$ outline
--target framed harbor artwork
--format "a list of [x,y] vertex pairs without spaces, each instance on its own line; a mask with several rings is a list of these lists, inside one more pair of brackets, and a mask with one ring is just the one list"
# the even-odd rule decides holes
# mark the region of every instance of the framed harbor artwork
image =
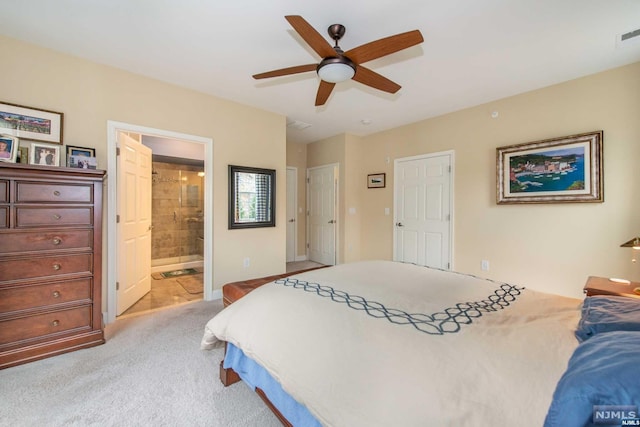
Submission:
[[602,152],[603,130],[580,134],[496,148],[497,166],[497,204],[590,202],[604,202],[603,189]]

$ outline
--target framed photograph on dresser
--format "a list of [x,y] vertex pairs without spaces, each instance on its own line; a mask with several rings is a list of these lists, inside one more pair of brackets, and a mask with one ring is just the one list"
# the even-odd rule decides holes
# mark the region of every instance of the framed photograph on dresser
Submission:
[[46,144],[32,143],[31,145],[29,163],[33,165],[37,165],[60,166],[60,147]]
[[15,163],[16,161],[18,150],[19,141],[18,138],[6,135],[0,135],[0,161],[6,162],[10,162]]
[[95,156],[95,149],[91,148],[80,147],[74,146],[66,146],[66,167],[89,169],[97,169],[97,160]]

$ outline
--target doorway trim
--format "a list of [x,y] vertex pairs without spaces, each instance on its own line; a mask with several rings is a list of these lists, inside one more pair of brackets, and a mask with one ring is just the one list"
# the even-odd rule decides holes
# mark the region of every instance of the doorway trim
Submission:
[[212,300],[221,297],[221,291],[213,291],[213,170],[213,139],[209,138],[115,121],[107,120],[107,176],[106,183],[107,205],[106,228],[107,275],[106,310],[103,314],[104,323],[108,324],[116,321],[116,298],[117,258],[116,254],[117,246],[116,224],[117,206],[117,132],[130,132],[145,135],[155,136],[203,144],[204,148],[205,189],[204,196],[204,262],[206,266],[204,270],[204,300]]
[[405,161],[419,160],[437,157],[450,156],[450,166],[449,183],[450,187],[449,208],[450,215],[449,226],[449,270],[454,270],[454,225],[454,209],[455,189],[454,185],[455,167],[455,150],[442,151],[401,158],[394,159],[394,177],[393,200],[394,211],[393,230],[393,259],[397,260],[397,254],[396,235],[397,229],[395,225],[396,221],[396,216],[395,208],[397,205],[397,194],[398,190],[397,186],[398,180],[396,175],[398,170],[398,164]]
[[[297,251],[298,244],[297,240],[298,234],[298,182],[298,167],[288,166],[286,167],[287,179],[287,186],[286,190],[287,196],[287,212],[289,207],[288,207],[290,191],[293,191],[293,209],[294,213],[293,240],[293,261],[300,261]],[[293,188],[289,188],[289,181],[288,176],[290,172],[294,173],[295,175],[293,184]],[[289,242],[288,229],[287,231],[287,247]],[[288,217],[285,221],[291,221]]]

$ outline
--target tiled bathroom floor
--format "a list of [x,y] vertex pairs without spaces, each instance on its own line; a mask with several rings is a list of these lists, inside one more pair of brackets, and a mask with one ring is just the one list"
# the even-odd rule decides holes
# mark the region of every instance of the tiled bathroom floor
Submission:
[[[124,312],[120,317],[157,309],[193,301],[201,300],[203,297],[203,293],[192,294],[186,291],[178,281],[181,277],[184,278],[187,276],[161,279],[151,279],[151,291],[148,293],[132,306]],[[191,277],[199,277],[202,281],[202,274],[191,275]]]

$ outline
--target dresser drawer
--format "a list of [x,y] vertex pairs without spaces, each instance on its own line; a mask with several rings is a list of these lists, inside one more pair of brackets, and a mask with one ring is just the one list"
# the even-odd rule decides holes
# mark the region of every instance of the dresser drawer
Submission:
[[82,250],[91,250],[93,242],[93,234],[92,230],[62,230],[56,231],[34,231],[8,232],[0,235],[0,254],[14,253],[35,251],[52,250],[79,249]]
[[9,202],[9,190],[10,186],[8,180],[1,180],[0,178],[0,203],[3,202]]
[[0,229],[9,228],[9,207],[7,206],[0,206]]
[[73,225],[82,226],[87,226],[92,225],[93,212],[93,208],[89,207],[69,208],[56,208],[18,207],[16,210],[16,228],[55,226],[69,226]]
[[21,341],[45,337],[49,335],[60,334],[68,331],[91,328],[91,305],[71,309],[63,310],[25,317],[2,321],[0,323],[0,346],[8,344],[15,344]]
[[74,255],[68,255],[37,257],[9,260],[0,260],[0,281],[8,281],[22,279],[31,279],[45,277],[53,277],[66,274],[81,273],[92,274],[92,254],[76,254]]
[[0,314],[7,313],[65,303],[82,301],[86,303],[90,303],[92,298],[91,291],[92,281],[90,278],[62,282],[24,286],[0,289]]
[[78,203],[93,203],[93,186],[85,184],[70,184],[39,182],[16,182],[16,192],[15,203],[42,202],[52,202],[67,203],[71,202]]

